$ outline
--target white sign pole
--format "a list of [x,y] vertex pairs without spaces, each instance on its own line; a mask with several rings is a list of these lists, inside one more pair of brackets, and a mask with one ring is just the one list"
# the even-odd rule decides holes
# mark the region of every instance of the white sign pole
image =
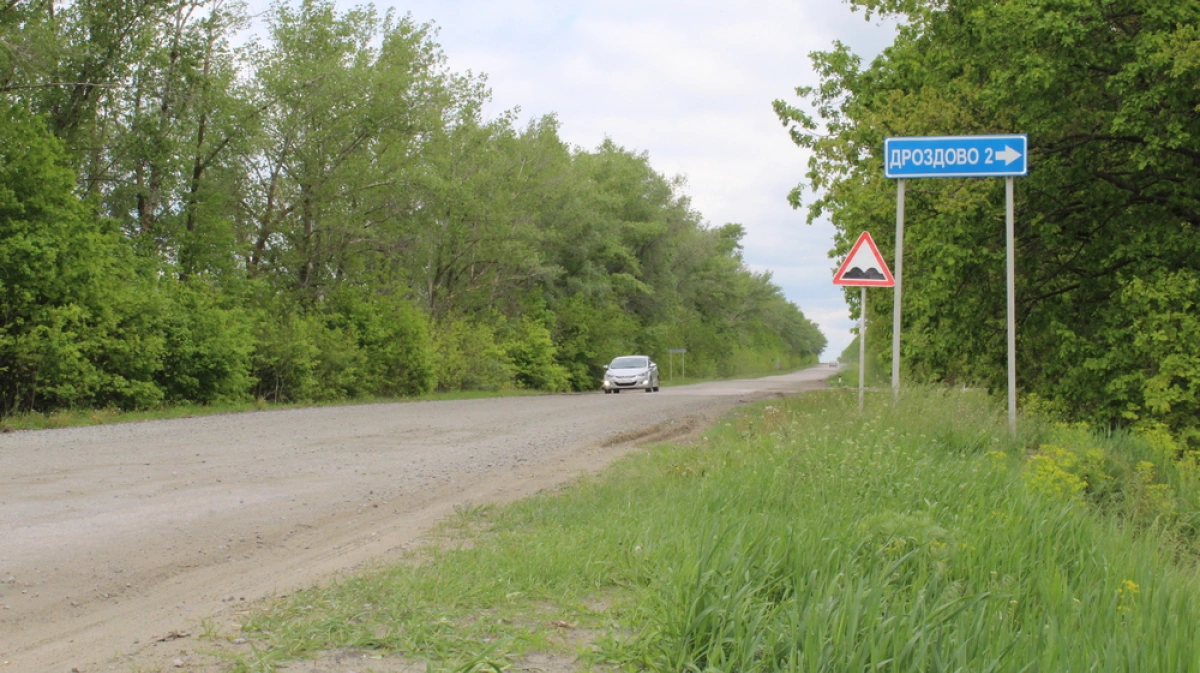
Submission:
[[[1008,414],[1010,433],[1016,437],[1016,388],[1015,297],[1014,188],[1014,177],[1006,177],[1006,245],[1007,267],[1007,335],[1008,361]],[[897,273],[897,284],[899,279]]]
[[897,203],[894,278],[893,335],[892,360],[892,375],[893,403],[898,402],[900,387],[900,345],[901,323],[901,290],[902,276],[903,234],[905,210],[905,178],[897,179]]
[[859,373],[858,407],[860,412],[863,410],[864,404],[865,370],[865,346],[867,298],[866,286],[861,286],[861,293],[859,329],[860,352]]

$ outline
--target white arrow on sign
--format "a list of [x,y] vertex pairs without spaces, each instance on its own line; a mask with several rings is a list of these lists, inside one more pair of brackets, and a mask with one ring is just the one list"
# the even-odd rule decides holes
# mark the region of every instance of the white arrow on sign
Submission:
[[996,158],[1005,161],[1006,165],[1010,164],[1021,157],[1021,153],[1007,145],[1005,145],[1004,150],[996,153]]

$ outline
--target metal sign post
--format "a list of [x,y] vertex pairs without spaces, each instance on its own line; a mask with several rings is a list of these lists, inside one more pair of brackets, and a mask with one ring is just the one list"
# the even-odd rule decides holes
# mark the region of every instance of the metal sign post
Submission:
[[895,269],[895,280],[893,306],[892,374],[891,379],[893,394],[893,405],[898,402],[900,386],[900,350],[901,316],[902,267],[903,255],[903,233],[905,209],[905,180],[900,178],[897,182],[897,209],[894,265]]
[[899,393],[901,310],[901,289],[905,178],[987,177],[1006,177],[1006,183],[1007,346],[1008,352],[1008,413],[1010,432],[1016,434],[1015,282],[1014,221],[1014,178],[1027,175],[1028,140],[1026,135],[987,135],[981,136],[905,137],[884,139],[885,177],[897,179],[896,288],[894,304],[893,357],[892,380],[894,399],[898,399]]
[[1015,299],[1014,202],[1014,180],[1011,176],[1006,178],[1006,259],[1007,309],[1008,389],[1008,415],[1010,434],[1016,436],[1016,390]]
[[858,405],[859,411],[863,411],[864,403],[865,377],[865,347],[866,325],[867,295],[866,288],[864,285],[861,289],[859,332],[859,338],[860,344]]

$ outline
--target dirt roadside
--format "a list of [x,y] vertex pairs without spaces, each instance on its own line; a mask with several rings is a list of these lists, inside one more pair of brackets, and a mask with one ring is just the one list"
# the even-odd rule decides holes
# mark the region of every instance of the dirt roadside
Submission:
[[224,626],[261,598],[284,594],[371,562],[386,562],[414,544],[425,530],[460,505],[508,501],[562,485],[581,474],[596,471],[638,445],[689,434],[743,402],[816,388],[834,369],[819,367],[788,375],[663,389],[662,393],[586,394],[299,409],[73,429],[14,433],[0,437],[0,673],[155,670],[187,650],[181,643],[209,625]]

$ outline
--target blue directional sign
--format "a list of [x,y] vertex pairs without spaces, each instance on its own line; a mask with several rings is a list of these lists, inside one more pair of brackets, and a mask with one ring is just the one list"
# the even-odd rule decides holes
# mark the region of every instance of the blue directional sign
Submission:
[[1023,176],[1027,174],[1027,135],[982,135],[977,136],[904,137],[885,138],[885,176],[889,178],[927,178]]

